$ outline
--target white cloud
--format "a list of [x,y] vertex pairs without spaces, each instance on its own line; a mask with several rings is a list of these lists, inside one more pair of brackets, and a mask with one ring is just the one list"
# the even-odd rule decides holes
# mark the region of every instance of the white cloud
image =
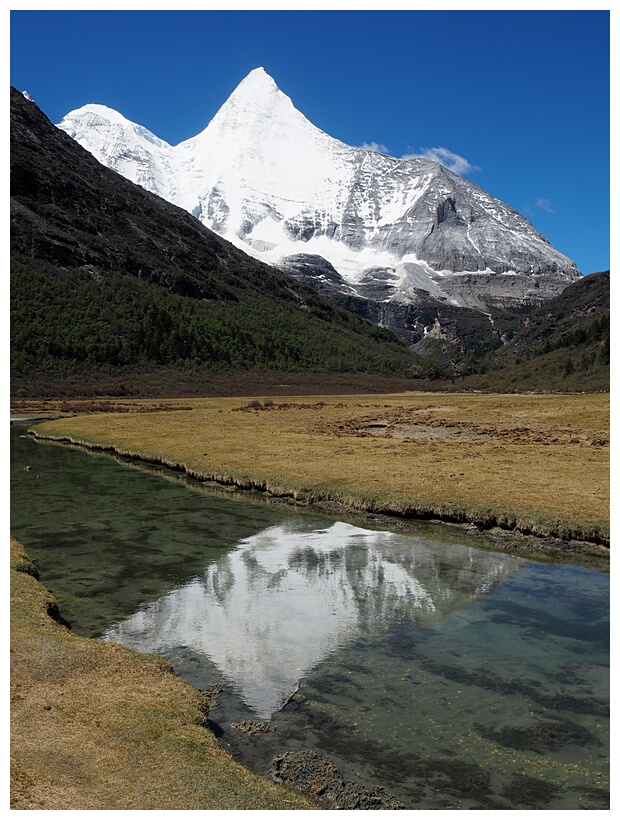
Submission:
[[389,154],[389,149],[384,145],[373,141],[369,143],[365,143],[358,147],[365,150]]
[[472,172],[482,170],[477,166],[471,164],[468,160],[444,147],[435,147],[428,149],[423,149],[421,153],[403,155],[402,159],[410,159],[422,157],[439,163],[453,172],[459,175],[464,175]]
[[546,211],[550,213],[555,213],[550,201],[546,198],[538,197],[535,202],[535,207],[541,210]]

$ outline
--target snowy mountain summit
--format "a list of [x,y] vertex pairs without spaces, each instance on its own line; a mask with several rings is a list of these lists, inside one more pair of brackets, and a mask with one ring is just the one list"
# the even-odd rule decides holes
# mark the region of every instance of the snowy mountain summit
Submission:
[[103,163],[152,192],[189,211],[205,225],[252,256],[298,273],[299,269],[339,293],[382,302],[413,304],[423,295],[444,303],[484,310],[551,298],[581,276],[574,263],[552,247],[522,215],[440,164],[423,158],[399,159],[373,151],[348,146],[312,125],[262,68],[256,68],[238,86],[202,133],[174,147],[106,106],[89,104],[68,114],[58,125]]

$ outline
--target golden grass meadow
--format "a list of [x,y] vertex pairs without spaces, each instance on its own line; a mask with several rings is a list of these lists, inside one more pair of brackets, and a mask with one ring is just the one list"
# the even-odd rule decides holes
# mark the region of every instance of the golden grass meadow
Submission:
[[[78,414],[35,426],[37,435],[103,448],[180,468],[197,478],[256,489],[306,503],[329,502],[351,510],[469,522],[485,528],[495,525],[543,537],[573,538],[609,545],[609,396],[605,394],[541,395],[528,394],[506,395],[412,393],[408,394],[251,399],[235,398],[153,401],[111,401],[102,408],[114,412]],[[75,413],[89,406],[75,401],[70,406]]]

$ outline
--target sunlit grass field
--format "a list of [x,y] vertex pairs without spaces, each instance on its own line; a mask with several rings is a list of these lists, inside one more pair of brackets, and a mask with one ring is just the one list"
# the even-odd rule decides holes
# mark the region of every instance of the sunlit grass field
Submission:
[[[111,400],[107,402],[45,403],[46,412],[63,411],[81,414],[35,425],[38,434],[106,448],[180,467],[196,477],[253,488],[305,502],[333,502],[349,509],[468,522],[484,527],[498,526],[546,537],[574,538],[609,544],[609,396],[605,394],[505,394],[501,395],[405,393],[386,395],[155,400]],[[37,412],[36,404],[13,407],[13,412]]]

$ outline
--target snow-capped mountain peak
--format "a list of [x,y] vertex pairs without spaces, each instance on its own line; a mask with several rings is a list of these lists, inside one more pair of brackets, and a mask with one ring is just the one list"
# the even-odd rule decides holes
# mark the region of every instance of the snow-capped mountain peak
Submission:
[[[422,290],[445,302],[483,307],[490,303],[483,291],[508,276],[514,301],[552,297],[580,275],[574,263],[553,248],[522,215],[434,161],[418,158],[406,160],[346,145],[312,125],[261,66],[248,73],[200,134],[173,147],[119,113],[101,105],[87,105],[67,115],[59,125],[105,164],[147,189],[188,210],[210,228],[250,254],[271,264],[285,264],[288,256],[326,259],[341,278],[342,290],[383,301],[413,302]],[[471,282],[483,283],[482,291],[472,292]]]
[[259,67],[251,71],[237,87],[219,110],[213,121],[225,121],[230,125],[236,125],[240,127],[250,118],[269,119],[277,119],[279,115],[285,118],[292,116],[295,110],[291,100],[278,87],[273,79],[267,74],[263,68]]
[[91,103],[87,104],[65,116],[59,126],[78,142],[87,148],[103,164],[117,171],[127,178],[159,196],[168,198],[169,186],[166,172],[169,168],[169,154],[172,150],[170,145],[142,126],[129,120],[115,110],[104,105]]

